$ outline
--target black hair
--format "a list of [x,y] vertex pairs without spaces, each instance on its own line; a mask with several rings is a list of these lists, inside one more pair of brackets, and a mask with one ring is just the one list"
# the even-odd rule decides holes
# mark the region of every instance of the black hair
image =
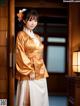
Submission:
[[36,18],[37,22],[39,19],[39,15],[37,11],[33,9],[34,10],[29,10],[26,12],[25,21],[28,21],[29,20],[31,16]]
[[16,19],[16,36],[18,32],[22,30],[23,30],[23,28],[28,20],[31,18],[32,19],[36,19],[37,22],[39,19],[39,15],[37,11],[33,9],[31,10],[27,9],[29,10],[27,10],[24,12],[23,13],[24,15],[23,20],[19,21],[20,20]]

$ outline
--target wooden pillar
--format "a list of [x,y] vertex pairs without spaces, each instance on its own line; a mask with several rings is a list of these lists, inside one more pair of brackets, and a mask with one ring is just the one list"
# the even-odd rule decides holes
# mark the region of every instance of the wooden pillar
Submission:
[[10,22],[9,20],[10,27],[8,28],[10,28],[9,33],[10,31],[10,39],[9,37],[10,43],[9,41],[10,45],[9,54],[10,58],[10,62],[9,71],[10,69],[9,74],[9,106],[15,106],[14,103],[15,89],[15,82],[14,84],[15,80],[15,72],[14,68],[15,70],[14,65],[15,64],[14,61],[15,56],[14,58],[15,51],[13,50],[15,50],[14,46],[15,44],[14,43],[15,39],[14,41],[15,31],[15,0],[10,0],[9,9],[10,7],[9,11],[10,10],[9,18]]

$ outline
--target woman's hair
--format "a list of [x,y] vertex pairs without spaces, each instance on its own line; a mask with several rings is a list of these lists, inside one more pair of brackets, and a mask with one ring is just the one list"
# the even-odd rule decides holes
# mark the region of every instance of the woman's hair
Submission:
[[38,21],[39,19],[39,15],[37,11],[35,10],[30,10],[28,11],[27,11],[25,19],[25,21],[31,20],[35,20]]
[[16,27],[17,31],[15,32],[21,31],[25,25],[28,20],[34,20],[38,21],[39,20],[39,16],[37,11],[33,9],[31,10],[23,9],[18,11],[20,12],[18,14],[17,12],[17,17],[20,18],[19,15],[20,17],[22,13],[22,20],[19,21],[18,19],[17,21],[16,25],[17,23],[17,29]]

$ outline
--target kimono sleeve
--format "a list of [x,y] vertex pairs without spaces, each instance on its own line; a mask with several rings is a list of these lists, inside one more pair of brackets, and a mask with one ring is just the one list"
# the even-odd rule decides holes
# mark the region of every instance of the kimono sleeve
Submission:
[[24,39],[23,34],[24,33],[20,32],[17,37],[16,44],[16,67],[17,71],[23,75],[27,75],[34,71],[34,68],[31,66],[33,66],[30,60],[26,54],[24,50]]

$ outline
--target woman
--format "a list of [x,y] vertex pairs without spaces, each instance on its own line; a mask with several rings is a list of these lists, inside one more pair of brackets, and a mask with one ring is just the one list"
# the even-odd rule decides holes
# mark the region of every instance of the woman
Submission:
[[17,68],[16,75],[17,80],[18,78],[17,93],[16,102],[16,106],[49,106],[48,101],[48,97],[47,88],[46,79],[48,76],[48,74],[44,64],[43,57],[43,45],[41,39],[38,35],[33,32],[34,28],[37,26],[38,20],[38,13],[34,10],[28,11],[26,18],[24,22],[25,24],[23,30],[18,33],[16,43],[16,70]]

